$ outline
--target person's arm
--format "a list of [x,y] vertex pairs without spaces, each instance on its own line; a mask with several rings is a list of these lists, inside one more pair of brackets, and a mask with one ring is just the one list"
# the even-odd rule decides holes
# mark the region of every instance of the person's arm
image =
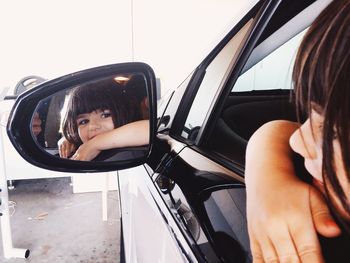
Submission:
[[325,236],[332,237],[340,234],[340,230],[331,217],[322,195],[316,188],[303,182],[296,176],[292,159],[293,152],[289,146],[289,139],[291,135],[300,125],[287,121],[274,121],[264,125],[255,132],[249,141],[247,145],[245,178],[247,191],[247,210],[248,228],[252,253],[254,262],[323,262],[322,255],[316,231]]
[[140,121],[133,122],[97,136],[85,143],[80,146],[71,159],[77,160],[88,161],[94,159],[101,151],[110,149],[128,147],[148,145],[149,141],[149,120],[142,120]]

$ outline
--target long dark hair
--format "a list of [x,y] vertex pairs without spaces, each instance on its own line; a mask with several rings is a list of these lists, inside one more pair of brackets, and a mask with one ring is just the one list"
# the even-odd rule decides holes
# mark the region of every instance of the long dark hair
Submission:
[[66,114],[64,118],[62,128],[64,136],[68,141],[78,147],[82,144],[81,140],[78,133],[77,117],[81,114],[88,113],[98,110],[110,110],[115,129],[116,128],[131,122],[136,121],[141,119],[140,109],[136,98],[126,93],[122,86],[116,83],[113,79],[100,80],[92,82],[73,88],[69,95],[69,99]]
[[350,0],[334,0],[329,5],[318,17],[313,23],[305,35],[298,52],[294,67],[293,76],[293,82],[296,93],[296,97],[298,116],[300,116],[304,113],[311,117],[311,110],[316,103],[322,110],[322,115],[324,116],[322,146],[323,155],[322,166],[322,174],[325,185],[326,193],[326,197],[331,208],[342,225],[349,231],[349,225],[338,213],[334,201],[331,197],[330,192],[332,191],[340,201],[342,207],[350,216],[350,200],[347,199],[347,195],[341,185],[335,171],[335,162],[333,141],[336,137],[339,142],[341,149],[341,155],[348,183],[349,183],[350,153],[350,34]]

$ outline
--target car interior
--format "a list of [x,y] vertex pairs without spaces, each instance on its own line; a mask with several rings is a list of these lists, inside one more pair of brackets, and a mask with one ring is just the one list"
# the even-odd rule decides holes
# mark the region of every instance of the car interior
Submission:
[[[245,151],[248,140],[255,131],[265,123],[274,120],[282,119],[293,121],[297,120],[292,88],[291,73],[292,75],[293,64],[298,47],[307,28],[323,8],[327,1],[316,1],[310,5],[288,21],[279,21],[273,18],[261,36],[258,42],[246,63],[240,75],[224,103],[222,110],[208,141],[207,148],[215,153],[240,167],[244,168],[245,158]],[[278,8],[285,10],[284,5]],[[278,9],[275,16],[279,15]]]
[[[218,120],[216,127],[212,135],[214,139],[210,149],[244,167],[244,156],[247,143],[252,134],[263,124],[273,120],[283,119],[292,121],[296,121],[296,116],[293,103],[290,98],[290,91],[284,90],[271,90],[268,91],[233,92],[226,101],[222,114]],[[231,151],[234,145],[235,151]]]

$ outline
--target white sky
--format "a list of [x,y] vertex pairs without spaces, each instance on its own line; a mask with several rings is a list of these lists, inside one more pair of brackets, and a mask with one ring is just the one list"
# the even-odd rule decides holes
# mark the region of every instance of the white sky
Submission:
[[176,87],[204,58],[219,41],[241,15],[242,11],[255,1],[251,0],[180,0],[176,1],[160,0],[133,0],[134,14],[132,23],[131,10],[132,4],[131,0],[17,0],[7,1],[1,0],[0,5],[0,88],[7,86],[13,87],[22,78],[29,75],[37,75],[50,79],[82,69],[113,63],[132,61],[132,24],[134,25],[134,60],[148,63],[154,69],[157,76],[161,78],[162,88],[166,90]]

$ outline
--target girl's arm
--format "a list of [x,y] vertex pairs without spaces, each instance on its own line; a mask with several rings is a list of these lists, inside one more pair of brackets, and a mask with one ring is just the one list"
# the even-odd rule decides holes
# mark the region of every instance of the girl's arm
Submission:
[[147,145],[149,142],[149,120],[142,120],[140,121],[132,122],[113,130],[99,135],[92,139],[96,145],[97,149],[101,151],[104,150],[117,148],[138,146]]
[[110,149],[128,147],[148,145],[149,141],[149,120],[142,120],[130,123],[110,131],[102,134],[100,134],[87,142],[81,145],[72,158],[73,160],[89,161],[95,158],[101,151]]
[[245,176],[247,192],[247,208],[248,228],[252,253],[255,262],[323,262],[322,255],[316,231],[328,237],[339,235],[340,230],[331,217],[323,197],[316,188],[303,182],[296,176],[292,159],[292,151],[289,145],[289,139],[291,135],[300,125],[287,121],[274,121],[264,125],[256,131],[249,141],[246,154],[246,167]]

